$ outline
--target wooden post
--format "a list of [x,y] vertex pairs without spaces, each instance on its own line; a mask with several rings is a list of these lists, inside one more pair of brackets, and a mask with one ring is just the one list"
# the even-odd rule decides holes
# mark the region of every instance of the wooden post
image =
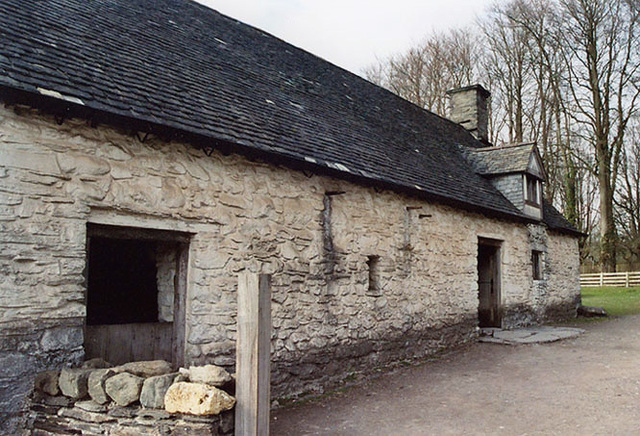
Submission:
[[630,287],[629,273],[627,270],[625,277],[625,287]]
[[237,337],[236,356],[236,389],[235,436],[269,436],[270,387],[270,350],[271,328],[271,303],[270,276],[250,273],[240,273],[238,287]]
[[173,326],[172,357],[172,363],[175,370],[184,365],[185,344],[186,304],[187,276],[188,262],[189,245],[181,242],[178,246],[178,255],[176,261],[176,274],[174,277],[174,303]]
[[600,272],[600,286],[602,287],[604,284],[604,273],[602,272]]

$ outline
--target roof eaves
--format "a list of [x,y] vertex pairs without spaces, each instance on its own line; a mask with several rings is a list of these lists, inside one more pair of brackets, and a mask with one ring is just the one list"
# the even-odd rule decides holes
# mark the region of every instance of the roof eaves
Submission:
[[587,233],[572,229],[563,228],[559,227],[555,227],[549,226],[547,223],[548,230],[563,234],[581,238],[585,238],[589,236],[589,234]]
[[401,183],[380,177],[376,174],[364,171],[352,171],[343,164],[311,158],[275,153],[271,150],[259,148],[244,141],[238,142],[232,138],[210,136],[210,132],[192,126],[187,127],[168,122],[158,123],[158,119],[152,119],[138,114],[134,117],[130,111],[99,104],[92,100],[79,104],[72,98],[61,97],[53,93],[43,93],[27,86],[18,87],[10,86],[0,83],[0,98],[10,104],[25,104],[56,116],[76,117],[125,128],[129,130],[146,131],[157,134],[162,137],[173,138],[179,137],[199,148],[210,146],[213,141],[215,147],[226,153],[236,153],[252,158],[259,158],[278,165],[282,165],[295,169],[304,169],[366,185],[376,186],[406,193],[428,200],[463,209],[470,212],[479,212],[488,216],[528,223],[536,221],[514,209],[510,211],[486,207],[437,194],[421,186]]

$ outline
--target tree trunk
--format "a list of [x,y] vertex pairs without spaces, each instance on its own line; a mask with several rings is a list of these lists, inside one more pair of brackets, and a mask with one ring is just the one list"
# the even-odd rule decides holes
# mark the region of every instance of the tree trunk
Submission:
[[565,151],[565,167],[566,167],[564,176],[565,188],[565,195],[564,214],[568,221],[574,225],[577,229],[582,230],[579,217],[578,206],[577,170],[575,165],[571,158],[567,156]]
[[611,187],[611,179],[609,166],[601,159],[599,165],[599,172],[598,176],[600,199],[600,216],[601,220],[600,225],[600,263],[602,272],[616,272],[616,238],[615,225],[613,215],[613,191]]

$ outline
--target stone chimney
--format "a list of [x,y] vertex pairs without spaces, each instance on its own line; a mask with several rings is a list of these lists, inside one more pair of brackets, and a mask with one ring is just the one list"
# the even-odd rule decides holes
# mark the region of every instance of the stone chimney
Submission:
[[489,144],[488,137],[488,125],[489,109],[488,105],[490,96],[490,92],[480,85],[477,84],[446,91],[450,98],[450,119],[455,122],[460,124],[474,136],[485,144]]

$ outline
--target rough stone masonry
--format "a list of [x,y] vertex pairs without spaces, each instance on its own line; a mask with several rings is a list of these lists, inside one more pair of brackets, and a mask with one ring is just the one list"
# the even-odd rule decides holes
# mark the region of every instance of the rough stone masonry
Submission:
[[[152,136],[143,142],[130,132],[73,118],[58,125],[53,118],[26,107],[3,106],[0,110],[0,268],[0,406],[4,420],[17,419],[36,372],[78,364],[83,357],[83,329],[86,313],[87,224],[92,223],[189,233],[184,357],[186,365],[211,363],[231,369],[235,356],[237,273],[243,270],[273,274],[272,392],[275,398],[322,390],[351,373],[395,361],[424,356],[475,337],[478,303],[477,260],[479,236],[501,241],[502,304],[505,310],[504,327],[573,314],[579,297],[577,239],[549,231],[542,226],[513,223],[420,200],[387,190],[378,192],[372,188],[217,152],[209,156],[186,143],[162,141]],[[544,251],[544,282],[534,283],[531,273],[531,246]]]
[[50,370],[37,375],[25,434],[44,435],[58,435],[81,434],[88,436],[109,435],[161,435],[195,434],[205,436],[220,436],[233,434],[234,426],[233,408],[236,401],[231,393],[236,389],[232,376],[222,368],[210,365],[200,367],[180,368],[180,372],[172,372],[172,365],[165,361],[137,361],[114,367],[102,359],[97,358],[84,362],[81,368],[64,368],[60,371]]

